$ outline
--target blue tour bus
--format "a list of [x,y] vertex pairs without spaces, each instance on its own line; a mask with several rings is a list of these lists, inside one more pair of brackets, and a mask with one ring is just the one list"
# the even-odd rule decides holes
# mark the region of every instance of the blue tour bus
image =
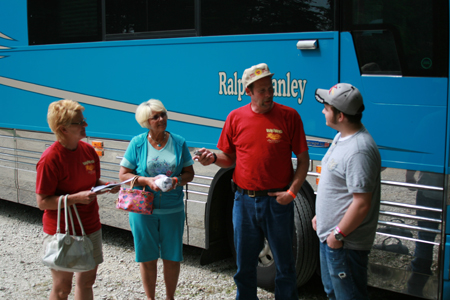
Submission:
[[[245,68],[263,62],[271,67],[276,102],[296,108],[302,117],[310,149],[311,164],[308,179],[295,200],[296,239],[293,245],[299,285],[305,284],[318,269],[318,241],[310,221],[314,215],[315,190],[321,178],[316,169],[336,132],[326,126],[321,107],[314,99],[315,88],[328,88],[338,82],[352,83],[362,91],[366,106],[363,121],[379,146],[382,158],[382,202],[376,239],[370,255],[369,270],[370,285],[431,299],[450,299],[449,267],[450,254],[448,218],[449,153],[449,0],[340,0],[252,1],[182,0],[177,1],[121,0],[16,0],[0,2],[0,98],[3,113],[0,122],[0,198],[35,207],[35,165],[41,154],[55,139],[46,122],[46,114],[49,103],[62,98],[77,100],[86,108],[88,142],[93,142],[100,157],[103,179],[117,180],[120,160],[130,139],[143,131],[133,117],[137,105],[151,98],[161,99],[169,111],[168,129],[185,137],[192,151],[204,147],[217,151],[216,144],[224,122],[230,111],[249,102],[240,80]],[[233,170],[195,164],[196,178],[185,189],[186,226],[184,244],[204,248],[200,262],[205,264],[232,254],[231,210],[233,205],[230,181]],[[115,209],[114,198],[102,195],[99,200],[102,223],[129,230],[127,214]],[[258,271],[258,284],[264,287],[272,287],[275,271],[269,244],[261,250]]]

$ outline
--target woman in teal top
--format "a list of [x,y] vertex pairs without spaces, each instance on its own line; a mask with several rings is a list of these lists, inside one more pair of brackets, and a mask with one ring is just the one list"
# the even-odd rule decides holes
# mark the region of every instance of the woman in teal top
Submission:
[[[147,185],[154,194],[154,208],[152,216],[129,212],[129,219],[133,235],[136,257],[136,261],[140,263],[140,271],[145,291],[148,299],[155,299],[155,289],[157,274],[157,260],[161,257],[163,261],[164,277],[166,288],[166,299],[174,299],[180,268],[180,263],[183,259],[182,250],[182,242],[185,216],[183,198],[184,194],[182,186],[194,178],[193,161],[184,138],[178,135],[166,131],[167,123],[167,111],[161,101],[152,99],[139,105],[136,111],[136,120],[144,128],[149,128],[148,132],[138,135],[132,139],[121,162],[120,180],[124,181],[137,175],[139,176],[135,184],[139,189]],[[156,185],[155,180],[157,175],[165,175],[172,179],[172,188],[164,192]]]

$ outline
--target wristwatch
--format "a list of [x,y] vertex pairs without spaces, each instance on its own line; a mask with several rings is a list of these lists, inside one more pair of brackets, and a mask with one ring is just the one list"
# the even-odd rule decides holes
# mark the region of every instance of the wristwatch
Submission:
[[338,228],[337,226],[334,230],[334,235],[336,240],[339,241],[343,241],[345,236],[344,236]]

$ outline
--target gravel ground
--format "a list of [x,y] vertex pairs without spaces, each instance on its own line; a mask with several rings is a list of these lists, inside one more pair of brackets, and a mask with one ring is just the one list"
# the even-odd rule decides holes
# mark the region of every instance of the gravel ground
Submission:
[[[14,203],[0,199],[0,299],[48,299],[52,283],[50,272],[40,261],[42,254],[42,212],[35,208]],[[134,262],[134,254],[132,237],[131,232],[103,225],[103,242],[104,262],[100,265],[96,282],[94,286],[94,299],[145,299],[145,294],[141,284],[138,264]],[[235,287],[233,278],[236,268],[233,259],[227,259],[205,266],[200,266],[200,259],[201,249],[184,246],[184,261],[181,266],[180,278],[175,299],[235,299]],[[326,300],[319,277],[315,276],[309,283],[299,289],[299,299]],[[369,287],[370,299],[385,299],[408,300],[419,299]],[[165,299],[165,290],[162,272],[157,278],[157,299]],[[258,296],[261,300],[275,298],[273,292],[258,288]],[[163,270],[161,261],[158,265],[158,270]]]

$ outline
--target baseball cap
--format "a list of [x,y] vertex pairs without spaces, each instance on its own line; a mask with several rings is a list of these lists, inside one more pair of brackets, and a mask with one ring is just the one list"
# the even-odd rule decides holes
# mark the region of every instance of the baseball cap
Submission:
[[324,89],[316,89],[315,97],[318,102],[327,104],[332,106],[344,113],[350,115],[355,115],[361,113],[364,109],[363,99],[361,94],[359,90],[351,84],[343,83],[338,83],[328,90]]
[[274,74],[270,72],[269,68],[268,68],[267,64],[263,63],[259,63],[261,64],[255,65],[245,70],[242,77],[242,81],[245,88],[246,88],[252,83],[262,78],[269,76],[273,76]]

